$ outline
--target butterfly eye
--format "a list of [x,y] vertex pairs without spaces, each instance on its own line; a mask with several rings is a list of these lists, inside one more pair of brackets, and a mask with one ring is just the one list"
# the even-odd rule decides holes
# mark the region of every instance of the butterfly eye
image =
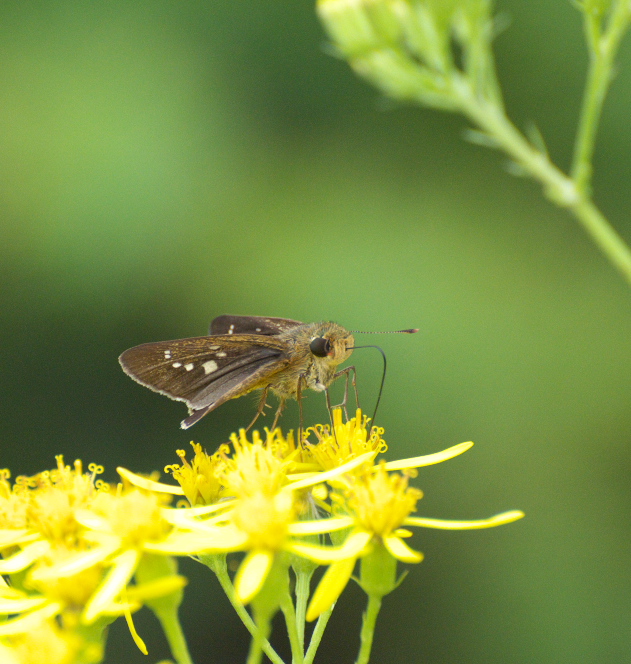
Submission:
[[331,350],[331,343],[329,339],[322,337],[315,337],[310,343],[310,349],[313,354],[317,357],[326,357]]

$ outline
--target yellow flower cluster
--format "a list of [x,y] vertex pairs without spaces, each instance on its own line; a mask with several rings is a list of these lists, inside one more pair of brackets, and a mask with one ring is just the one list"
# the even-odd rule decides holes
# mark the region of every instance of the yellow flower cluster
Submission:
[[[178,452],[182,463],[166,467],[179,485],[164,484],[118,468],[124,482],[113,487],[97,479],[104,469],[92,464],[85,473],[79,460],[71,468],[58,456],[56,469],[11,481],[8,471],[0,472],[0,613],[7,617],[0,625],[0,660],[18,664],[45,661],[55,664],[101,661],[104,628],[116,617],[124,614],[137,645],[147,651],[135,630],[130,615],[143,605],[173,597],[177,606],[185,580],[163,562],[178,554],[210,559],[233,552],[245,553],[233,583],[236,599],[245,605],[258,596],[276,563],[300,559],[328,567],[306,610],[307,621],[315,619],[334,604],[352,575],[356,562],[362,560],[361,582],[366,590],[374,585],[367,571],[371,560],[417,563],[423,556],[405,543],[412,525],[439,528],[484,528],[517,520],[524,515],[516,510],[475,522],[450,522],[411,516],[422,493],[407,483],[418,467],[442,462],[469,449],[473,443],[463,443],[431,455],[391,462],[376,460],[386,449],[382,429],[372,427],[360,410],[345,422],[339,409],[333,412],[333,423],[307,429],[300,444],[280,430],[233,434],[230,445],[223,445],[211,456],[193,443],[194,459],[188,461],[184,452]],[[186,496],[187,506],[168,507],[173,495]],[[394,585],[382,585],[381,593],[389,592]]]
[[[307,620],[313,620],[334,603],[350,578],[356,561],[382,546],[395,559],[408,563],[421,562],[422,554],[410,548],[403,540],[412,534],[405,526],[423,526],[439,528],[483,528],[510,522],[523,517],[523,512],[512,511],[474,522],[458,522],[418,519],[410,516],[422,494],[419,490],[408,486],[408,480],[418,467],[438,463],[458,455],[470,448],[473,443],[463,443],[435,454],[392,462],[376,462],[376,457],[387,449],[381,428],[369,427],[368,419],[358,409],[355,416],[344,423],[341,409],[335,409],[332,425],[318,425],[307,430],[301,445],[296,445],[291,434],[285,438],[279,429],[267,432],[264,440],[256,430],[249,441],[244,430],[231,437],[232,449],[225,445],[211,457],[194,444],[195,457],[190,464],[179,451],[184,466],[169,466],[193,507],[169,511],[167,517],[176,528],[170,535],[149,545],[149,551],[165,554],[214,554],[242,551],[246,552],[235,579],[237,598],[244,603],[251,601],[261,589],[277,557],[289,553],[330,567],[315,593],[307,612]],[[199,487],[212,487],[213,500],[204,501]],[[330,543],[313,543],[314,536],[320,539],[329,535]],[[149,488],[146,480],[136,478],[142,486]],[[134,476],[119,468],[133,482]]]
[[105,626],[119,615],[126,615],[134,638],[141,649],[146,650],[131,621],[131,613],[141,607],[146,600],[171,594],[181,589],[185,583],[184,577],[172,574],[146,584],[129,585],[131,578],[141,567],[152,561],[145,551],[145,544],[163,539],[173,527],[161,515],[166,500],[163,494],[145,492],[130,485],[111,486],[97,479],[103,468],[92,464],[85,473],[79,460],[71,468],[59,455],[56,468],[30,477],[18,477],[12,485],[7,469],[0,474],[0,591],[0,614],[11,617],[0,623],[0,654],[4,648],[11,652],[11,657],[0,657],[1,661],[26,663],[47,661],[53,664],[71,664],[76,661],[97,662],[102,658],[102,633]]

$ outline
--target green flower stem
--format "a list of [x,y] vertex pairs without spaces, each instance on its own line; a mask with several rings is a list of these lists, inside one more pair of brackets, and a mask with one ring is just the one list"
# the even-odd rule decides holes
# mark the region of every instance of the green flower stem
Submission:
[[252,639],[246,664],[261,664],[262,660],[264,644],[268,639],[271,632],[271,622],[267,619],[261,619],[260,616],[256,623],[257,630]]
[[[146,606],[151,609],[159,621],[169,644],[172,655],[178,664],[193,664],[188,648],[186,640],[179,618],[179,607],[183,598],[183,591],[181,587],[166,595],[145,600]],[[177,562],[173,557],[144,554],[141,559],[136,570],[136,580],[142,584],[168,577],[177,573]]]
[[[223,556],[209,556],[200,557],[203,563],[212,569],[219,581],[221,586],[233,607],[254,640],[258,639],[258,629],[247,611],[243,605],[238,599],[227,570],[225,559]],[[262,649],[273,664],[284,664],[284,662],[272,647],[268,640],[264,638]]]
[[629,247],[590,199],[585,198],[570,208],[583,227],[609,260],[620,272],[631,286],[631,251]]
[[292,664],[304,664],[304,659],[303,648],[298,633],[296,615],[291,597],[287,591],[281,598],[280,607],[284,615],[292,653]]
[[497,107],[488,104],[476,97],[465,79],[454,77],[452,89],[454,97],[458,99],[462,112],[487,134],[497,145],[509,155],[530,175],[542,184],[549,198],[557,204],[570,210],[603,253],[631,285],[631,250],[594,204],[585,192],[579,189],[573,179],[567,176],[550,161],[546,154],[532,146]]
[[585,30],[589,51],[590,59],[575,146],[571,174],[578,190],[582,192],[588,192],[592,173],[592,161],[596,134],[605,98],[613,76],[615,58],[622,38],[628,26],[629,11],[621,1],[611,17],[608,29],[605,33],[601,33],[601,18],[590,12],[585,12]]
[[304,664],[312,664],[319,646],[329,619],[333,611],[334,605],[332,607],[320,615],[317,622],[311,637],[308,649],[304,659]]
[[305,620],[307,605],[310,593],[310,583],[313,571],[299,571],[296,572],[296,587],[295,591],[296,597],[296,623],[301,652],[304,652],[304,646]]
[[185,637],[179,619],[177,607],[173,607],[173,610],[153,610],[159,620],[167,640],[173,657],[178,664],[192,664],[192,660],[190,655]]
[[368,602],[366,612],[364,613],[361,634],[361,645],[356,664],[368,664],[370,656],[373,640],[376,622],[382,603],[382,599],[380,595],[370,594],[368,597]]

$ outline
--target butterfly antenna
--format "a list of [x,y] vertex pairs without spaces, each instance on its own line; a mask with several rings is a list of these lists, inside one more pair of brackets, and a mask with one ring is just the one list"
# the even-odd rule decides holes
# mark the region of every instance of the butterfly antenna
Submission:
[[394,331],[390,330],[391,331],[367,331],[369,332],[363,331],[351,330],[349,331],[353,333],[364,334],[384,334],[397,333],[411,334],[419,332],[419,328],[409,328],[411,329],[406,329]]
[[[386,356],[381,347],[374,345],[365,345],[363,346],[355,346],[351,349],[368,348],[375,348],[381,353],[383,360],[383,372],[378,395],[372,420],[371,429],[375,424],[375,419],[382,395],[386,377],[387,363]],[[363,331],[351,330],[352,333],[363,334],[389,334],[393,333],[412,334],[419,332],[418,327],[394,331],[384,331],[380,332],[376,331],[371,331],[367,332]]]
[[371,421],[370,428],[374,427],[375,419],[382,395],[386,376],[387,362],[385,353],[381,347],[374,345],[365,345],[361,346],[355,346],[347,350],[352,350],[366,348],[375,348],[381,353],[383,361],[383,369],[378,396],[376,402],[375,407]]

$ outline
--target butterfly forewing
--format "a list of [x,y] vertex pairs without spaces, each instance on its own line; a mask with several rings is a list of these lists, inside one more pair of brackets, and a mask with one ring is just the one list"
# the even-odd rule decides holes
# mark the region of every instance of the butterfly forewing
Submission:
[[119,358],[123,370],[136,381],[155,391],[185,402],[193,409],[216,407],[233,397],[255,388],[261,381],[285,367],[283,345],[271,338],[220,335],[213,337],[201,337],[144,344],[125,351]]
[[270,317],[244,316],[231,315],[222,315],[212,320],[210,327],[210,335],[222,335],[245,334],[270,336],[277,335],[283,332],[301,325],[301,322],[289,319]]

